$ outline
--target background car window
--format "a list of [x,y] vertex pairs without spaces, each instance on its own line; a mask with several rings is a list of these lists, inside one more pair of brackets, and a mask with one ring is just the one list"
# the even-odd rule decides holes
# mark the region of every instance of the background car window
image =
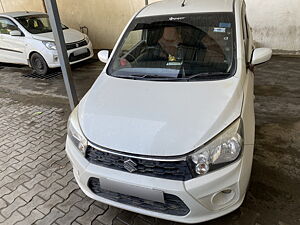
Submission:
[[18,30],[18,27],[10,20],[6,18],[0,18],[0,33],[3,34],[10,34],[11,31]]
[[[17,21],[29,32],[33,34],[38,34],[43,33],[52,32],[52,30],[49,19],[47,15],[36,15],[32,16],[24,16],[16,18]],[[63,29],[67,29],[67,27],[63,25],[62,26]]]

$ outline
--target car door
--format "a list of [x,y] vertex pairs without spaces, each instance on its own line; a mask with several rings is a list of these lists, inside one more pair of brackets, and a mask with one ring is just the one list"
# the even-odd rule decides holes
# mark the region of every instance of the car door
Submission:
[[0,61],[3,62],[10,63],[23,64],[27,64],[26,56],[25,51],[25,36],[11,36],[10,33],[12,31],[19,30],[18,26],[11,20],[8,18],[4,17],[0,17]]

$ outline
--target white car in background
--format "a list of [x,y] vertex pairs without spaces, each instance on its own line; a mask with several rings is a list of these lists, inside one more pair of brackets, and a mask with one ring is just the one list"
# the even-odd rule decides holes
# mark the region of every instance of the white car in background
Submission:
[[107,63],[100,76],[69,117],[66,151],[73,166],[74,175],[79,186],[89,197],[116,207],[159,218],[186,223],[198,223],[222,216],[238,208],[242,203],[245,197],[250,177],[253,157],[255,130],[254,101],[254,81],[253,66],[269,61],[273,50],[264,48],[254,49],[251,31],[247,21],[245,5],[242,0],[188,0],[184,6],[181,0],[166,0],[149,5],[139,12],[131,21],[121,36],[109,59],[107,50],[98,53],[100,60]]
[[[0,13],[0,62],[8,63],[29,65],[34,71],[36,73],[40,75],[45,75],[48,71],[49,68],[55,68],[60,67],[60,65],[52,31],[47,14],[38,12],[10,12],[8,13]],[[74,64],[88,59],[93,57],[94,53],[93,52],[92,44],[87,35],[80,32],[62,25],[67,50],[70,64]]]

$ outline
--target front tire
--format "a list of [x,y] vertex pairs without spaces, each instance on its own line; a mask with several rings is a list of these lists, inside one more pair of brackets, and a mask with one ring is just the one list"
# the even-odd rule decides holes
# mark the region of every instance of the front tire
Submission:
[[40,75],[46,75],[49,69],[49,68],[46,62],[42,56],[38,53],[33,53],[30,58],[30,63],[34,73]]

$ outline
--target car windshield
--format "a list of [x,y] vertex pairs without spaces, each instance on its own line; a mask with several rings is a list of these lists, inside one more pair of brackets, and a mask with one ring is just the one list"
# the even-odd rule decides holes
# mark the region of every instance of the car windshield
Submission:
[[[49,15],[31,15],[29,16],[24,16],[15,18],[27,31],[33,34],[39,34],[43,33],[52,32],[52,30],[48,16]],[[63,30],[64,29],[69,29],[64,25],[62,25]]]
[[234,13],[206,13],[204,14],[187,14],[162,16],[135,18],[127,30],[115,52],[107,71],[109,75],[117,77],[133,79],[166,80],[186,80],[221,79],[227,78],[235,72],[235,58]]

